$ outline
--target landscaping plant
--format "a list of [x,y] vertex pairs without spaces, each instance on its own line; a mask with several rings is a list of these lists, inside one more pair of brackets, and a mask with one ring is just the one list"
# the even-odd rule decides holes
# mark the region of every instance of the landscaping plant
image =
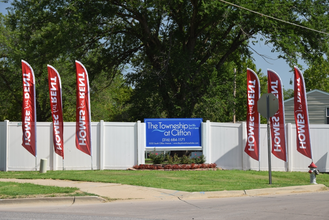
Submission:
[[151,159],[153,164],[161,164],[163,163],[165,159],[165,155],[163,154],[161,154],[153,152],[154,153],[150,153],[149,156],[150,160]]

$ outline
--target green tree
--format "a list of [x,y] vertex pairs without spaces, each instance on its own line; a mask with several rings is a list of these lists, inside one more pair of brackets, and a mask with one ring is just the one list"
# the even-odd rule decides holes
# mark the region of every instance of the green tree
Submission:
[[130,105],[126,103],[130,98],[132,90],[132,88],[126,85],[122,74],[116,75],[111,83],[107,79],[107,73],[102,73],[94,79],[91,85],[91,105],[92,119],[95,121],[103,120],[106,121],[129,121],[129,115],[127,112],[130,106]]
[[304,73],[304,78],[306,86],[306,90],[309,91],[314,89],[318,89],[327,92],[329,92],[329,80],[328,76],[329,70],[329,63],[327,59],[321,57],[317,60],[309,65],[309,67]]
[[[51,55],[53,57],[46,62],[42,57],[48,55],[43,53],[39,56],[29,54],[29,49],[24,50],[22,46],[27,44],[24,39],[20,39],[20,35],[17,31],[13,31],[9,29],[7,17],[0,14],[0,93],[0,120],[21,121],[21,110],[23,97],[22,84],[21,59],[28,61],[31,65],[36,76],[37,121],[52,121],[51,114],[49,97],[48,80],[47,63],[55,67],[61,76],[63,97],[63,115],[64,121],[75,121],[76,103],[76,80],[74,60],[70,59],[68,54],[59,55],[55,53]],[[116,74],[113,79],[106,73],[102,72],[96,75],[90,74],[95,70],[92,68],[88,68],[88,61],[86,64],[87,70],[90,76],[92,121],[104,120],[113,121],[127,121],[128,117],[125,112],[129,105],[124,103],[130,96],[131,88],[124,84],[122,73]],[[93,62],[93,59],[88,59],[89,62]]]
[[293,89],[289,89],[287,90],[283,89],[284,96],[284,100],[290,99],[290,98],[294,97],[294,90]]
[[[237,57],[238,63],[231,62],[225,64],[225,77],[219,78],[215,76],[208,87],[209,91],[202,97],[201,102],[197,104],[194,110],[193,116],[202,118],[205,120],[220,122],[226,122],[233,121],[234,111],[236,116],[236,121],[245,121],[247,112],[247,68],[253,69],[258,76],[261,86],[261,93],[267,93],[267,78],[261,74],[261,70],[257,70],[255,65],[252,60],[245,57]],[[234,81],[236,85],[236,94],[234,98]],[[235,68],[235,74],[233,73]]]
[[15,67],[14,63],[8,62],[11,60],[10,57],[14,52],[16,48],[13,48],[11,43],[14,39],[16,34],[15,32],[8,29],[5,25],[5,18],[0,12],[0,99],[1,103],[0,108],[0,121],[7,120],[7,119],[21,121],[21,116],[19,112],[19,115],[17,109],[21,109],[22,103],[22,91],[17,88],[22,88],[22,80],[17,80],[17,78],[22,75],[13,71],[12,71]]
[[277,0],[272,1],[260,0],[255,1],[239,0],[230,1],[240,6],[231,5],[221,1],[203,0],[159,0],[155,1],[129,0],[124,1],[120,0],[95,1],[89,0],[70,0],[20,1],[14,0],[12,10],[9,14],[11,30],[20,33],[17,38],[21,43],[19,48],[24,48],[24,54],[29,56],[37,68],[62,56],[69,60],[80,59],[91,71],[91,79],[103,72],[107,73],[110,80],[128,63],[132,69],[127,75],[127,81],[134,89],[130,100],[132,121],[146,117],[198,117],[202,111],[201,106],[214,106],[206,110],[208,115],[214,115],[217,111],[222,110],[222,121],[230,120],[229,106],[233,103],[227,86],[232,85],[232,67],[245,57],[249,58],[252,52],[248,46],[248,41],[253,41],[256,34],[261,34],[267,42],[274,45],[273,50],[278,52],[293,66],[299,57],[309,61],[317,59],[327,50],[327,36],[289,24],[250,12],[246,8],[293,23],[315,29],[326,30],[328,26],[327,14],[329,7],[329,3],[321,0],[307,1],[297,1],[289,0],[284,2]]

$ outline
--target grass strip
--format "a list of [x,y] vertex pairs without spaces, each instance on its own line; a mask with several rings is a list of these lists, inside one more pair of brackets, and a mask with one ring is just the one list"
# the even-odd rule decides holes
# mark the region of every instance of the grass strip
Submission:
[[[255,171],[229,170],[207,171],[132,171],[102,170],[86,171],[69,170],[65,171],[49,171],[46,173],[40,173],[35,171],[23,172],[0,172],[0,178],[35,179],[54,179],[80,181],[112,183],[117,183],[140,186],[168,189],[192,192],[209,191],[238,190],[243,190],[264,188],[306,185],[310,184],[310,180],[309,173],[305,172],[272,172],[272,185],[268,184],[268,172],[264,171]],[[317,176],[317,182],[329,186],[329,175],[324,173]]]
[[41,197],[39,196],[45,197],[68,196],[82,196],[87,194],[83,192],[80,192],[78,188],[72,187],[63,187],[49,186],[37,185],[28,183],[6,182],[0,182],[0,199],[18,198],[37,197]]

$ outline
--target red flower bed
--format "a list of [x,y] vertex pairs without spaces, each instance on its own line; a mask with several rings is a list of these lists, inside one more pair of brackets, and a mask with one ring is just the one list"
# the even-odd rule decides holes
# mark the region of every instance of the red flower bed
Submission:
[[195,164],[191,163],[193,164],[177,164],[169,165],[171,164],[161,165],[163,164],[154,165],[142,164],[133,166],[134,169],[138,170],[142,169],[157,170],[161,169],[168,170],[182,170],[187,169],[185,170],[192,169],[203,169],[216,168],[217,166],[217,164],[216,163],[208,164]]

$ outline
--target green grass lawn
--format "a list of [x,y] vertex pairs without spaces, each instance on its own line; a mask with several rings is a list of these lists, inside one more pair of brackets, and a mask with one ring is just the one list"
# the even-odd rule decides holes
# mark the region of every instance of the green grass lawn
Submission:
[[0,199],[16,198],[37,197],[42,195],[44,197],[67,196],[75,196],[90,195],[83,192],[80,192],[78,188],[72,187],[66,187],[46,186],[38,185],[27,183],[5,182],[0,182]]
[[[78,171],[49,171],[46,173],[40,173],[35,171],[27,172],[0,172],[0,178],[36,179],[56,179],[80,181],[119,183],[133,185],[160,188],[192,192],[207,191],[242,190],[275,187],[280,187],[302,185],[308,185],[310,181],[309,173],[305,172],[272,172],[272,184],[269,185],[268,172],[262,171],[221,170],[215,171],[128,171],[99,170],[91,171]],[[329,174],[321,174],[317,176],[317,182],[329,186]]]

